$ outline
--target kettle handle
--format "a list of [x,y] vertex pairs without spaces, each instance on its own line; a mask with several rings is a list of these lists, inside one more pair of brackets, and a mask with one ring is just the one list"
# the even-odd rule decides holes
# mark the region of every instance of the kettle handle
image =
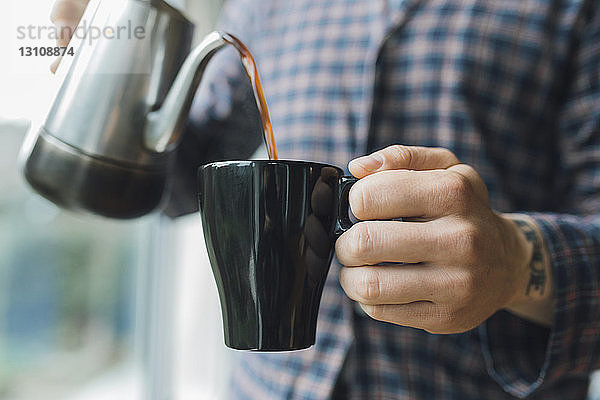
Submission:
[[217,31],[213,31],[207,35],[195,49],[189,55],[182,66],[161,108],[148,114],[144,134],[144,140],[146,148],[155,152],[163,152],[169,148],[171,144],[176,143],[178,139],[203,73],[209,61],[216,52],[229,43],[224,40],[224,33]]

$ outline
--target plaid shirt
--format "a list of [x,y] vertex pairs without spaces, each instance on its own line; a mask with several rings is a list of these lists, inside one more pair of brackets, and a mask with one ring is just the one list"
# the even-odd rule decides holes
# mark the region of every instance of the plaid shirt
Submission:
[[[600,3],[592,0],[230,0],[221,26],[242,38],[257,57],[281,157],[319,161],[345,166],[350,159],[394,143],[447,147],[464,162],[475,167],[487,184],[494,210],[527,213],[539,224],[550,252],[555,279],[555,310],[552,329],[542,328],[501,310],[477,329],[458,335],[438,335],[372,320],[354,308],[337,281],[339,266],[334,263],[322,298],[316,345],[307,351],[275,354],[244,353],[234,376],[232,399],[324,399],[334,396],[347,399],[501,399],[524,398],[567,400],[585,399],[590,371],[600,366],[600,112]],[[200,130],[211,122],[245,115],[237,102],[245,88],[238,59],[225,54],[206,72],[213,87],[202,90],[194,106],[192,126]],[[243,122],[229,125],[243,141],[258,133]],[[198,153],[199,134],[182,148],[191,157]],[[178,176],[193,179],[191,164]]]

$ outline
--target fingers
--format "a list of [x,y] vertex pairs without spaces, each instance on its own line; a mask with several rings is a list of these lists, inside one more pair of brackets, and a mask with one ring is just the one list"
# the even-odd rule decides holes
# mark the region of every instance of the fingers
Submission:
[[436,217],[459,213],[468,210],[474,198],[473,186],[477,185],[478,180],[473,183],[465,176],[457,173],[444,170],[422,171],[395,170],[378,172],[359,180],[352,188],[349,194],[349,201],[353,214],[360,220],[405,218],[410,217]]
[[55,23],[59,21],[75,22],[75,26],[78,23],[82,16],[87,5],[88,1],[84,0],[58,0],[54,5],[51,15],[51,21]]
[[[58,35],[57,44],[61,47],[67,47],[75,31],[84,12],[89,0],[58,0],[54,5],[51,15],[51,20],[57,28]],[[59,57],[54,61],[50,67],[51,73],[55,73],[63,57]]]
[[441,295],[442,288],[438,286],[438,282],[443,281],[441,275],[445,273],[438,267],[426,264],[405,264],[401,265],[350,267],[341,268],[340,276],[340,283],[348,297],[362,304],[372,305],[383,304],[405,304],[418,301],[432,301]]
[[52,73],[56,73],[57,70],[59,65],[62,60],[62,57],[58,57],[60,58],[55,59],[53,63],[51,64],[50,69]]
[[464,164],[458,164],[448,168],[448,171],[458,174],[464,177],[469,182],[471,182],[470,188],[473,189],[475,195],[486,204],[489,204],[489,197],[487,187],[479,175],[474,168],[468,165]]
[[460,163],[460,162],[452,152],[443,148],[432,148],[413,146],[394,145],[373,153],[370,155],[358,158],[349,162],[349,170],[356,178],[362,178],[366,176],[379,171],[397,169],[420,170],[441,169],[445,169]]
[[[489,206],[487,190],[484,182],[473,168],[463,164],[448,150],[417,147],[391,146],[370,155],[354,160],[349,164],[349,169],[359,180],[349,192],[349,202],[354,215],[365,221],[354,225],[336,241],[337,258],[345,265],[340,276],[340,282],[349,297],[359,302],[364,311],[374,319],[422,329],[436,333],[457,333],[472,329],[508,302],[502,288],[512,287],[513,275],[506,266],[514,264],[509,257],[503,257],[515,247],[507,244],[501,222]],[[403,262],[409,265],[380,266],[386,262]],[[414,222],[388,220],[407,217]]]
[[446,265],[462,265],[477,266],[487,254],[501,254],[504,250],[500,241],[490,236],[486,230],[493,222],[478,224],[455,217],[447,217],[427,222],[373,221],[365,221],[356,224],[338,238],[335,244],[337,258],[344,266],[356,266],[373,265],[387,262],[428,263]]
[[[78,22],[68,23],[63,20],[59,20],[55,22],[57,29],[58,34],[57,45],[61,47],[67,47],[77,27]],[[63,57],[61,55],[53,62],[50,68],[51,72],[54,73],[56,72],[61,62]]]
[[460,317],[447,306],[442,305],[426,301],[420,301],[406,304],[397,304],[371,305],[359,304],[364,312],[372,318],[377,320],[425,330],[431,333],[444,334],[460,333],[472,328],[469,324],[463,324]]
[[57,42],[58,46],[63,47],[67,47],[74,33],[76,28],[77,28],[78,22],[68,22],[64,20],[59,20],[54,23],[57,29],[58,37]]
[[352,266],[372,265],[387,262],[397,262],[414,263],[436,261],[448,257],[448,249],[439,245],[442,241],[440,236],[444,234],[445,228],[435,221],[418,223],[394,221],[364,221],[356,224],[337,239],[335,247],[338,259],[343,265]]

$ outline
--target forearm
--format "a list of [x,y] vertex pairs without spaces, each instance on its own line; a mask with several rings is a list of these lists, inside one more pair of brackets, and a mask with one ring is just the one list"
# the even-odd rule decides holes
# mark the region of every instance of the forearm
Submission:
[[[523,398],[534,392],[541,384],[550,385],[571,374],[584,375],[600,367],[597,346],[600,327],[598,296],[600,285],[600,218],[597,212],[583,212],[579,215],[548,213],[527,213],[526,220],[534,221],[542,237],[548,260],[546,280],[551,279],[544,287],[544,293],[556,303],[552,306],[536,310],[532,305],[537,302],[532,301],[529,307],[522,306],[527,314],[524,318],[514,310],[508,313],[497,313],[480,326],[479,331],[482,336],[482,349],[489,373],[513,395]],[[531,324],[531,313],[536,318],[547,313],[552,308],[552,321],[551,330],[537,323]],[[520,289],[524,295],[530,280],[524,278]],[[521,316],[517,318],[509,318],[511,314]],[[533,293],[542,296],[539,289]],[[539,360],[539,354],[545,355]]]
[[554,312],[554,302],[553,298],[554,286],[553,272],[547,247],[540,229],[532,218],[524,214],[503,214],[502,216],[512,223],[516,240],[526,249],[526,258],[523,263],[520,285],[513,300],[505,309],[524,319],[547,326],[551,326]]

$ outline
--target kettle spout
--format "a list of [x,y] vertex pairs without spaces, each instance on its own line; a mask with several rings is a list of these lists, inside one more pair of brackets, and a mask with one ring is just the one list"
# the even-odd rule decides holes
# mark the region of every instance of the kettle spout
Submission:
[[161,108],[148,114],[144,134],[144,141],[147,149],[156,152],[162,152],[168,149],[171,144],[176,143],[192,103],[196,91],[200,83],[202,75],[209,61],[216,52],[227,44],[223,32],[213,31],[207,35],[195,49],[189,55],[182,66]]

